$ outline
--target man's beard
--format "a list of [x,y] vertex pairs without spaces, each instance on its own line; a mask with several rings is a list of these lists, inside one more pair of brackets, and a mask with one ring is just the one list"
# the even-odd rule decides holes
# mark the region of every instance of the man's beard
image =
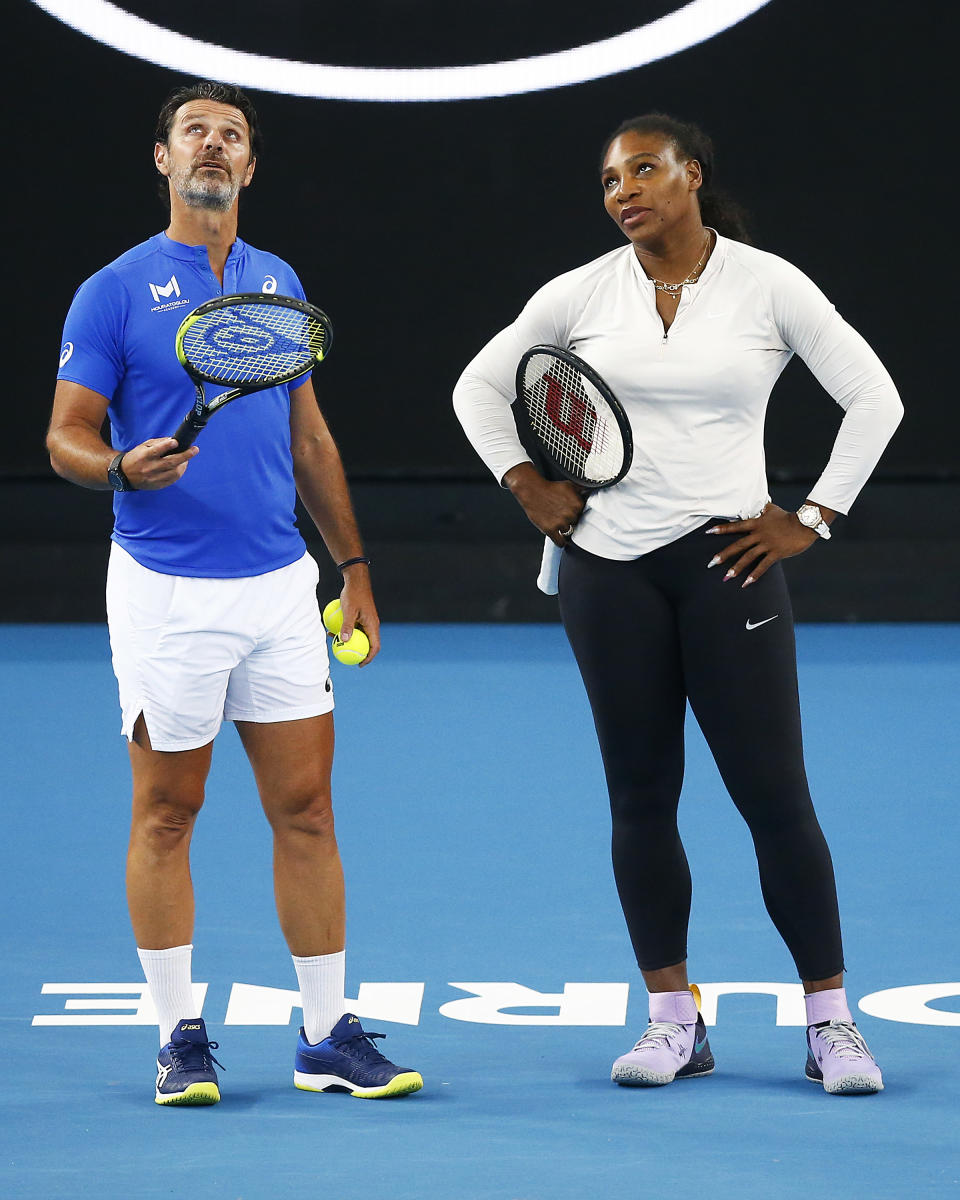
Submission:
[[177,194],[188,207],[201,208],[217,212],[228,212],[233,205],[240,191],[240,183],[228,177],[200,177],[192,167],[178,167],[171,172],[170,179]]

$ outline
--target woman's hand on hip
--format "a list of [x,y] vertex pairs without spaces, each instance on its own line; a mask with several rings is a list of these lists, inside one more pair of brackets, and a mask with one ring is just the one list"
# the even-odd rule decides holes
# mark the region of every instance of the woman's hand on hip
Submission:
[[741,588],[756,582],[775,562],[801,554],[819,539],[815,532],[801,524],[795,512],[783,510],[770,502],[759,517],[713,525],[706,533],[741,535],[716,555],[706,566],[712,568],[723,565],[728,567],[723,577],[724,582],[742,577]]

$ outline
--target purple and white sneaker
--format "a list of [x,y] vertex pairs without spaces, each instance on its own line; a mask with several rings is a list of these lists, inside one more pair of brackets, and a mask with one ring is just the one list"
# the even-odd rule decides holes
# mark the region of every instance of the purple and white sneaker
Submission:
[[884,1087],[881,1072],[853,1020],[834,1018],[807,1027],[808,1052],[805,1073],[807,1079],[822,1083],[825,1090],[832,1094],[862,1094],[882,1091]]
[[677,1079],[710,1075],[716,1066],[708,1042],[705,1025],[697,1007],[697,1001],[691,991],[671,993],[652,993],[650,997],[650,1019],[647,1029],[631,1051],[615,1060],[611,1074],[611,1080],[622,1086],[663,1086]]

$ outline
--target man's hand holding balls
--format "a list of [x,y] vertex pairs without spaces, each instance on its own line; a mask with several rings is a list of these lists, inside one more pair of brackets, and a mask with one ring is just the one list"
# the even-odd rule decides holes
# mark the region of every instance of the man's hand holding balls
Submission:
[[325,628],[333,636],[332,651],[335,658],[346,665],[359,665],[366,659],[370,649],[369,639],[361,628],[356,627],[350,637],[344,641],[340,636],[343,624],[343,616],[340,600],[336,599],[329,602],[323,610],[322,617]]

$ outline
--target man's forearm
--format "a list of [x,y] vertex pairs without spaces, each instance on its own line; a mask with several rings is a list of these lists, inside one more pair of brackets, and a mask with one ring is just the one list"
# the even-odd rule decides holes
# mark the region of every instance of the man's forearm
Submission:
[[107,475],[107,469],[116,452],[105,443],[99,433],[85,424],[74,423],[61,425],[49,431],[46,443],[52,468],[58,475],[77,485],[96,490],[112,490]]
[[363,554],[363,545],[350,497],[348,484],[339,454],[332,439],[314,438],[294,450],[294,473],[298,494],[333,558],[338,563]]

